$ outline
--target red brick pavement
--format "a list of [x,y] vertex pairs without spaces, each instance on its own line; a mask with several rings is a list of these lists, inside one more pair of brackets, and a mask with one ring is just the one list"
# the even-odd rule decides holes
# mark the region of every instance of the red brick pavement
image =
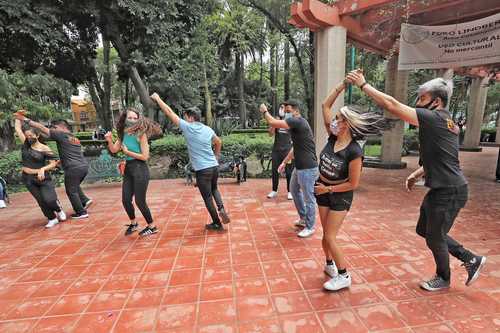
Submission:
[[[432,275],[434,267],[430,252],[414,231],[420,201],[426,191],[422,187],[410,194],[403,192],[402,183],[409,170],[386,171],[364,168],[361,185],[340,236],[354,281],[351,289],[329,294],[321,289],[326,278],[322,271],[321,229],[310,239],[297,239],[292,223],[296,218],[292,204],[282,191],[277,199],[270,200],[265,197],[270,188],[270,180],[252,180],[240,186],[223,179],[222,192],[233,222],[225,233],[208,233],[203,229],[209,218],[196,188],[184,186],[182,180],[152,181],[149,191],[149,203],[161,233],[145,239],[123,236],[126,215],[122,209],[119,184],[87,188],[87,193],[97,202],[90,209],[90,220],[63,223],[50,230],[45,230],[43,216],[28,193],[12,195],[12,206],[0,212],[0,332],[355,332],[500,332],[500,185],[493,182],[497,150],[488,147],[481,153],[463,153],[461,157],[471,190],[470,201],[461,213],[451,234],[471,249],[489,257],[481,278],[471,287],[464,287],[465,270],[452,258],[452,288],[447,292],[427,293],[418,289],[420,278]],[[70,207],[65,194],[58,190],[64,206]],[[407,158],[411,168],[415,167],[416,158]]]

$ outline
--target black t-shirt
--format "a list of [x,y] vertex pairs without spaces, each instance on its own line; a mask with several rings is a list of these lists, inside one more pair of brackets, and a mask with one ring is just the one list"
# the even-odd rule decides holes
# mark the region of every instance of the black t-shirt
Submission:
[[66,170],[77,167],[88,167],[88,164],[82,153],[82,148],[79,139],[70,133],[54,130],[51,129],[49,133],[49,137],[55,141],[56,141],[62,165],[63,169]]
[[292,144],[290,132],[288,129],[279,128],[275,128],[274,130],[275,136],[273,147],[273,151],[279,152],[286,151],[290,151]]
[[331,181],[342,180],[349,178],[349,162],[363,156],[363,151],[360,145],[353,139],[344,149],[334,153],[334,147],[337,137],[331,134],[327,142],[320,155],[319,169],[320,175]]
[[289,126],[294,150],[295,167],[299,170],[316,168],[318,166],[315,148],[315,143],[312,131],[307,121],[301,117],[292,117],[285,120]]
[[450,114],[447,110],[432,110],[416,108],[419,125],[420,157],[425,173],[425,186],[432,188],[454,187],[468,184],[459,165],[459,127],[454,123]]
[[26,140],[22,147],[21,153],[22,161],[22,166],[32,169],[39,169],[47,165],[48,161],[57,159],[57,156],[53,152],[49,151],[40,151],[33,149]]

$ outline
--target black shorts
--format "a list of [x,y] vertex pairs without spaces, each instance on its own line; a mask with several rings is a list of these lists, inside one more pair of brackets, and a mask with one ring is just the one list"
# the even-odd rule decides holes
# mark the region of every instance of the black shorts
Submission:
[[[318,206],[327,207],[334,211],[349,211],[353,200],[353,191],[349,191],[347,192],[339,192],[327,193],[320,195],[315,195]],[[316,182],[320,182],[319,180]],[[327,185],[329,184],[324,184]]]

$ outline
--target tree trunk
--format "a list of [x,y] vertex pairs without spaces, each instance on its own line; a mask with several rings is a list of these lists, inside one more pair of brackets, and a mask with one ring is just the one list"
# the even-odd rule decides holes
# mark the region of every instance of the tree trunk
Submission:
[[129,75],[132,82],[144,108],[143,112],[146,114],[149,110],[153,108],[152,101],[150,97],[149,92],[140,75],[135,65],[131,65],[129,69]]
[[271,97],[271,112],[275,117],[276,115],[276,104],[275,106],[277,99],[277,88],[276,67],[276,45],[273,41],[270,47],[270,75]]
[[14,129],[11,124],[10,120],[8,120],[1,126],[0,127],[0,152],[7,152],[7,151],[15,149],[15,144]]
[[[309,74],[312,82],[314,82],[314,78],[315,66],[314,64],[315,60],[314,56],[315,52],[314,45],[314,32],[310,31],[309,34],[309,47],[310,53],[309,60]],[[314,128],[314,122],[313,118],[314,112],[314,100],[312,97],[314,94],[314,83],[312,89],[310,96],[308,93],[308,97],[306,101],[307,105],[309,111],[307,117],[314,133],[315,129]]]
[[246,108],[244,96],[244,55],[237,52],[235,55],[236,59],[235,63],[235,67],[237,78],[238,91],[239,109],[240,121],[243,129],[247,127],[246,120]]
[[109,39],[103,35],[103,55],[104,67],[105,69],[103,75],[103,95],[101,101],[102,105],[103,127],[107,130],[112,130],[111,113],[111,79],[110,56],[110,43]]
[[125,99],[124,104],[125,108],[129,108],[128,107],[130,103],[129,98],[130,94],[130,90],[129,83],[130,81],[128,77],[127,78],[125,84]]
[[122,63],[129,64],[128,70],[128,74],[133,84],[143,106],[144,110],[143,109],[144,114],[147,114],[149,110],[154,108],[154,104],[150,97],[149,92],[146,86],[139,73],[137,68],[134,64],[130,64],[130,56],[129,51],[121,39],[117,29],[112,23],[112,18],[109,18],[111,21],[105,28],[109,33],[109,38],[115,48],[116,49]]
[[203,58],[203,75],[204,97],[205,101],[206,119],[206,123],[209,127],[213,125],[212,102],[211,94],[210,92],[208,79],[207,75],[207,71],[205,58]]
[[285,41],[284,50],[284,99],[286,100],[290,99],[290,45],[288,41]]

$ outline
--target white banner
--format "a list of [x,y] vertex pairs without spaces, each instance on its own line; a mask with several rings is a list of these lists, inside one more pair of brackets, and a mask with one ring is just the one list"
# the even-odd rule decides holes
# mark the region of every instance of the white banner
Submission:
[[460,24],[437,26],[421,26],[402,23],[401,32],[398,70],[404,70],[421,69],[425,68],[434,69],[474,66],[495,63],[500,63],[500,13],[478,20]]

